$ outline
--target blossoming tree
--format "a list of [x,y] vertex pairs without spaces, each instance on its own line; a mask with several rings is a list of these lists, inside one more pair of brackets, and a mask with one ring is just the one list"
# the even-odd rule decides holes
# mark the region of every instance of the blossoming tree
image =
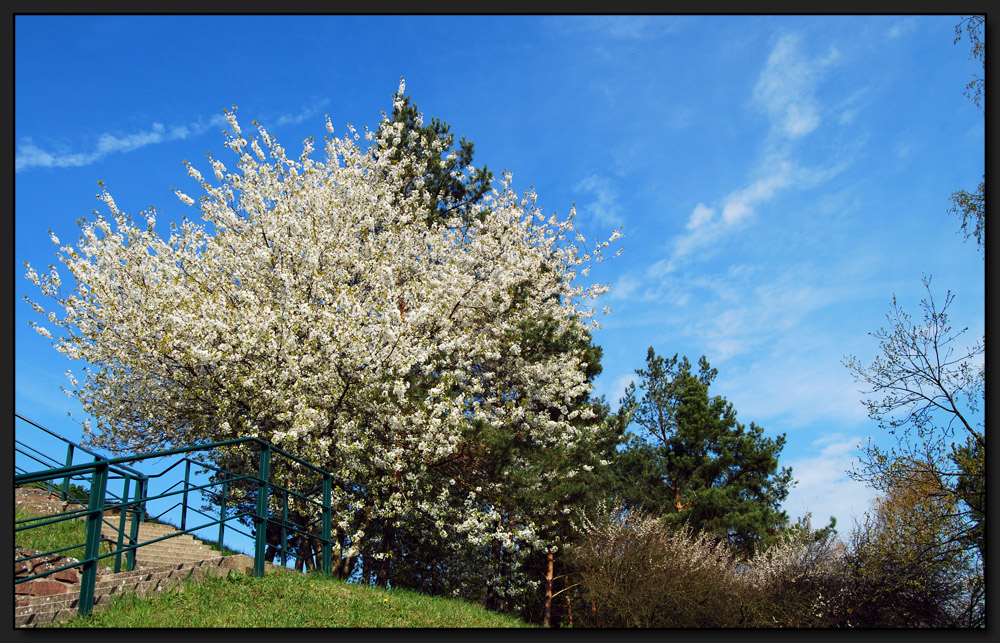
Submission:
[[[505,479],[482,474],[466,438],[472,425],[513,432],[535,445],[570,448],[584,437],[573,401],[590,389],[584,350],[538,356],[522,354],[519,328],[533,320],[555,320],[565,331],[594,324],[592,303],[608,286],[577,284],[619,234],[587,251],[571,220],[543,214],[532,193],[516,194],[509,173],[466,216],[430,217],[423,210],[433,201],[418,177],[428,154],[442,154],[440,141],[430,140],[396,154],[403,125],[384,120],[377,133],[350,130],[338,138],[328,117],[324,161],[312,160],[313,141],[294,159],[261,127],[245,138],[234,113],[227,113],[226,146],[236,155],[235,172],[210,155],[213,183],[190,163],[187,170],[205,193],[197,200],[201,222],[185,219],[165,238],[157,232],[154,209],[137,221],[119,209],[105,188],[100,195],[111,214],[83,222],[77,245],[59,245],[59,258],[76,282],[66,290],[56,267],[41,275],[27,264],[27,275],[48,299],[51,310],[28,300],[49,324],[34,326],[63,354],[86,363],[82,383],[70,376],[71,392],[98,422],[85,426],[91,443],[118,452],[135,452],[249,436],[258,437],[319,464],[335,475],[334,504],[342,559],[358,556],[370,525],[381,525],[383,540],[393,526],[414,517],[435,525],[441,538],[477,544],[497,540],[510,549],[538,543],[535,521],[502,520]],[[178,190],[180,200],[191,207],[197,201]]]

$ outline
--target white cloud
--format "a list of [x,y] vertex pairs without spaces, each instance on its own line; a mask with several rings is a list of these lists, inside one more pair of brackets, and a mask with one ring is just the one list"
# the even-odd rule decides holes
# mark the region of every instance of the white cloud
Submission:
[[620,277],[611,287],[607,295],[610,300],[618,300],[629,299],[637,290],[642,285],[642,281],[631,275],[627,274]]
[[686,226],[687,230],[693,230],[698,228],[711,221],[715,211],[702,203],[698,203],[698,204],[693,211],[689,220]]
[[858,436],[850,436],[842,434],[831,434],[812,443],[813,451],[819,450],[819,454],[791,460],[786,464],[792,466],[793,476],[799,483],[791,489],[783,507],[792,519],[804,516],[807,512],[812,513],[814,527],[825,526],[830,516],[836,517],[838,532],[843,536],[849,532],[854,522],[870,509],[871,502],[877,495],[874,490],[861,483],[851,479],[846,473],[857,460],[857,445],[863,440]]
[[784,128],[786,133],[790,136],[796,138],[803,136],[814,130],[819,124],[819,118],[813,106],[805,106],[798,104],[792,104],[787,107]]
[[678,267],[676,261],[671,258],[664,258],[650,264],[645,273],[648,278],[655,279],[659,279],[668,274],[675,271]]
[[632,373],[620,375],[613,379],[604,378],[604,376],[599,377],[595,387],[597,396],[603,395],[613,413],[620,408],[620,403],[621,399],[624,395],[626,388],[632,383],[636,381],[636,375]]
[[[117,137],[107,133],[101,135],[97,143],[95,153],[101,156],[117,152],[127,152],[148,145],[162,142],[166,139],[164,135],[165,127],[159,123],[153,123],[151,131],[141,132],[122,137]],[[186,136],[187,128],[180,129],[174,128],[174,132],[181,133]]]
[[724,206],[722,215],[723,219],[727,225],[733,225],[739,223],[749,216],[753,211],[746,199],[729,202]]
[[18,147],[15,159],[15,172],[35,167],[79,167],[89,165],[115,153],[126,153],[150,145],[187,138],[201,134],[211,127],[225,124],[225,119],[220,115],[208,120],[169,128],[169,132],[162,123],[153,123],[150,129],[125,135],[119,135],[104,133],[99,136],[93,150],[89,152],[52,152],[46,151],[35,145],[31,138],[25,138]]
[[[92,164],[112,154],[125,153],[147,146],[177,140],[181,140],[200,135],[212,128],[225,127],[227,123],[221,113],[206,120],[201,120],[185,125],[175,125],[168,128],[161,123],[155,122],[146,130],[125,134],[104,133],[99,136],[92,150],[87,152],[49,151],[40,147],[29,137],[24,138],[17,148],[15,159],[15,172],[37,167],[55,168],[64,167],[80,167]],[[300,123],[317,114],[328,101],[324,100],[298,114],[284,114],[272,120],[274,127]]]
[[330,103],[328,99],[323,99],[312,106],[307,108],[301,112],[296,114],[284,114],[273,120],[273,126],[278,127],[299,124],[312,117],[318,115],[321,110]]
[[[718,244],[719,240],[751,222],[757,208],[773,199],[785,189],[813,187],[840,172],[847,164],[841,162],[826,168],[804,168],[792,155],[795,142],[818,128],[821,124],[820,111],[815,95],[817,85],[825,70],[835,62],[840,54],[832,47],[824,57],[809,59],[800,52],[798,35],[786,35],[775,44],[761,72],[753,92],[753,101],[767,112],[771,119],[771,131],[765,138],[759,167],[749,178],[749,184],[718,200],[721,217],[715,217],[717,208],[710,203],[699,202],[688,217],[685,233],[673,239],[669,256],[652,264],[646,274],[655,279],[678,269],[682,260],[700,250]],[[845,109],[857,101],[857,93],[839,107],[840,118],[847,118]]]
[[753,94],[754,101],[764,108],[771,118],[773,131],[791,138],[799,138],[815,130],[820,124],[820,109],[814,96],[816,86],[824,70],[838,58],[838,52],[832,48],[825,57],[811,60],[803,56],[799,50],[799,39],[797,35],[790,34],[783,37],[776,43],[759,78]]
[[802,168],[783,158],[775,156],[766,160],[760,172],[763,176],[744,188],[733,192],[723,199],[721,218],[716,218],[714,209],[699,202],[689,217],[686,227],[687,232],[673,239],[670,257],[651,265],[649,276],[656,277],[677,268],[679,261],[699,249],[709,246],[739,227],[749,222],[755,211],[755,207],[772,199],[782,190],[794,186],[805,188],[816,184],[840,171],[844,166],[824,169],[814,169]]

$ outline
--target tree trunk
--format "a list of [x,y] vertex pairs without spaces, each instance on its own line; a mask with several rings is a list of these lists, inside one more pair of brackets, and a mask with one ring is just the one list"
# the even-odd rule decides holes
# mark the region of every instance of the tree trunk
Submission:
[[[499,595],[496,589],[496,581],[491,578],[487,590],[485,607],[490,610],[495,611],[499,611]],[[494,578],[499,576],[501,565],[500,561],[501,551],[499,539],[494,538],[492,541],[491,550],[493,565],[493,574]]]
[[371,554],[371,548],[366,546],[362,559],[362,581],[365,586],[371,585],[373,566],[373,562]]
[[551,612],[553,596],[554,560],[554,555],[550,550],[547,554],[547,564],[545,578],[545,593],[542,627],[551,627]]
[[572,602],[571,598],[568,594],[566,598],[567,602],[567,613],[569,629],[573,627]]
[[382,552],[385,556],[379,562],[376,578],[376,586],[386,588],[388,585],[391,561],[391,555],[393,550],[396,532],[393,521],[390,519],[383,531],[382,544]]
[[298,540],[298,552],[304,569],[307,572],[315,570],[315,559],[312,544],[307,536],[303,535],[299,535]]

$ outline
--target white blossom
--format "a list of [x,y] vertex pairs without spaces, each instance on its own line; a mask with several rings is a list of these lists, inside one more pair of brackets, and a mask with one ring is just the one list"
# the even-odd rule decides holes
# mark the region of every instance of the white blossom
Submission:
[[[572,448],[582,430],[569,421],[568,405],[590,388],[582,355],[568,354],[528,360],[514,338],[527,320],[554,319],[566,330],[583,330],[594,312],[590,302],[608,289],[603,284],[580,284],[575,279],[602,254],[567,241],[577,235],[571,219],[543,215],[531,192],[518,195],[507,172],[469,225],[427,219],[419,194],[402,189],[423,160],[410,150],[391,165],[382,153],[402,131],[393,125],[365,134],[373,143],[362,149],[356,129],[326,140],[323,162],[313,161],[307,149],[295,159],[261,128],[248,153],[235,113],[225,113],[234,136],[226,136],[239,172],[209,158],[218,186],[208,185],[191,165],[187,171],[204,192],[199,209],[201,221],[183,221],[165,239],[155,232],[152,212],[141,228],[119,210],[106,190],[100,195],[112,216],[84,222],[77,247],[60,248],[60,260],[73,275],[74,291],[62,294],[57,273],[39,274],[26,264],[26,276],[66,314],[54,317],[56,349],[90,365],[72,393],[98,421],[88,440],[119,453],[256,435],[328,469],[341,484],[334,501],[352,552],[360,551],[367,535],[348,519],[363,514],[370,520],[429,520],[429,535],[447,539],[449,547],[474,549],[494,538],[516,559],[543,545],[538,522],[502,524],[503,479],[481,480],[438,464],[464,457],[468,422],[524,433],[525,439]],[[556,419],[531,408],[562,409]],[[177,189],[178,198],[190,207],[196,201]],[[524,299],[511,306],[511,293],[521,289]],[[48,329],[32,324],[40,335],[53,339]],[[425,142],[424,149],[441,150],[437,141]],[[508,399],[517,390],[523,402]]]

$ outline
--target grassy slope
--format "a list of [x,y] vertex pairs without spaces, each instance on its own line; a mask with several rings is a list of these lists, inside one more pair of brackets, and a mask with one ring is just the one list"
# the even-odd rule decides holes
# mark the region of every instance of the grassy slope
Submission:
[[[290,572],[270,574],[263,578],[251,578],[232,572],[228,578],[209,578],[199,583],[186,582],[184,591],[171,591],[149,598],[127,595],[120,597],[106,610],[87,617],[52,625],[59,627],[154,628],[179,627],[204,628],[304,628],[308,627],[325,628],[347,627],[462,628],[532,627],[512,616],[499,614],[457,599],[424,596],[416,592],[359,586],[327,578],[317,573],[306,575]],[[41,527],[17,534],[16,543],[42,552],[85,541],[84,522],[74,520]],[[82,546],[64,553],[79,558],[84,554]],[[20,520],[33,516],[17,509],[15,519]],[[114,559],[104,558],[101,563],[110,566]]]
[[426,596],[406,590],[388,590],[354,585],[324,577],[320,574],[274,573],[262,578],[252,578],[231,572],[227,578],[210,578],[198,583],[187,582],[183,591],[172,591],[147,599],[127,595],[120,598],[105,611],[54,625],[59,627],[156,628],[180,627],[191,628],[387,628],[477,628],[532,627],[512,616],[498,614],[460,600]]
[[[57,550],[72,545],[80,545],[59,554],[82,560],[84,554],[84,544],[86,540],[85,522],[81,520],[69,520],[61,522],[54,523],[15,533],[15,544],[42,552]],[[34,514],[15,509],[15,522],[39,517]],[[99,564],[108,567],[113,567],[114,561],[113,557],[108,557],[99,560]],[[110,550],[103,544],[100,552],[105,553]]]

